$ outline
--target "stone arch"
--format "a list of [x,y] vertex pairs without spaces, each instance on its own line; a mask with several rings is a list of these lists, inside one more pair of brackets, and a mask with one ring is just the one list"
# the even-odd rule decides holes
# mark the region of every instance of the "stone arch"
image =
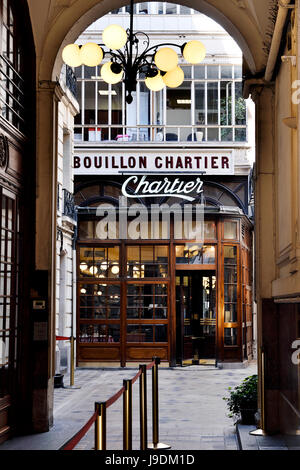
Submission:
[[[127,5],[129,0],[104,0],[100,2],[96,0],[69,0],[69,7],[64,3],[45,32],[44,40],[40,44],[36,43],[39,59],[38,80],[55,80],[59,75],[62,64],[61,51],[66,44],[74,42],[83,31],[93,22],[113,9]],[[264,68],[263,39],[258,25],[245,8],[233,1],[220,3],[213,0],[181,0],[176,2],[197,10],[210,17],[221,25],[233,38],[242,50],[244,55],[246,68],[253,75]],[[29,6],[34,11],[34,4],[33,0],[28,0]]]

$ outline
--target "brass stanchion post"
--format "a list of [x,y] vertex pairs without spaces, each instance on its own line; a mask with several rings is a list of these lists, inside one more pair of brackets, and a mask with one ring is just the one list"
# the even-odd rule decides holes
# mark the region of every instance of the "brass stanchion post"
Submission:
[[95,450],[106,450],[106,403],[104,402],[101,403],[97,402],[95,404],[95,410],[97,413],[97,417],[95,423]]
[[70,338],[70,385],[63,388],[72,389],[79,389],[82,387],[76,386],[74,386],[75,376],[75,339],[72,335]]
[[160,449],[168,449],[172,447],[166,444],[159,443],[159,399],[158,376],[158,366],[160,363],[160,358],[154,357],[153,359],[155,363],[152,369],[152,422],[153,442],[148,445],[149,449],[159,450]]
[[261,405],[260,422],[260,428],[250,432],[249,434],[251,435],[258,436],[262,436],[267,435],[266,431],[265,430],[265,353],[261,348],[261,371],[260,392]]
[[132,380],[123,380],[123,384],[125,391],[123,394],[123,450],[132,450]]
[[142,371],[139,380],[140,404],[140,450],[147,450],[147,365],[140,365],[139,367]]
[[70,379],[70,385],[71,387],[74,386],[75,367],[74,360],[75,360],[75,356],[74,351],[75,353],[74,342],[74,338],[72,335],[71,340],[71,362]]

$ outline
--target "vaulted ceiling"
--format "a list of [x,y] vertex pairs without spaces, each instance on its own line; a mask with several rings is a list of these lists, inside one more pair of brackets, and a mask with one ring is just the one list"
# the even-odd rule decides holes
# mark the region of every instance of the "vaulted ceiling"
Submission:
[[[27,0],[30,13],[37,56],[37,69],[38,79],[54,79],[58,76],[62,64],[60,52],[66,43],[74,42],[77,38],[91,23],[111,10],[128,4],[130,0]],[[275,0],[181,0],[176,2],[195,9],[211,17],[223,26],[237,42],[243,51],[246,65],[249,71],[254,74],[263,70],[267,59],[264,50],[264,45],[267,40],[267,34],[272,26],[270,19],[270,11]]]

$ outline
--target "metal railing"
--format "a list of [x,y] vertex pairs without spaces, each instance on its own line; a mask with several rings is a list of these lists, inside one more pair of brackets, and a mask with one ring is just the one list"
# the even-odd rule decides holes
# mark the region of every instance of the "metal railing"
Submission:
[[75,205],[74,200],[74,195],[67,190],[68,189],[63,189],[63,215],[67,216],[73,219],[73,220],[77,220],[77,214]]
[[76,98],[77,88],[77,82],[76,77],[74,73],[72,68],[66,65],[66,85],[69,89],[75,98]]
[[[124,380],[122,388],[115,394],[105,401],[95,403],[95,412],[86,423],[67,443],[62,446],[60,450],[73,450],[89,430],[93,424],[95,425],[94,432],[95,450],[106,450],[107,442],[107,409],[111,406],[123,395],[123,450],[132,450],[132,412],[133,408],[132,393],[132,387],[139,378],[139,398],[140,420],[140,450],[153,449],[153,450],[164,449],[170,449],[170,446],[159,442],[159,397],[158,374],[158,366],[160,363],[160,358],[154,356],[152,361],[149,365],[143,364],[139,366],[139,371],[134,378],[128,380]],[[147,371],[152,369],[152,442],[148,445],[147,426]]]
[[0,55],[0,115],[22,132],[25,133],[25,84],[24,80],[14,68],[8,59],[4,55]]
[[198,144],[210,142],[218,142],[223,143],[234,142],[238,144],[245,144],[247,141],[247,125],[241,125],[182,125],[178,126],[174,125],[164,126],[166,125],[138,125],[134,126],[122,125],[94,124],[77,125],[75,123],[74,132],[75,146],[77,142],[109,143],[116,142],[124,144],[126,142],[131,143],[138,142],[149,143],[154,142],[156,143],[185,142]]

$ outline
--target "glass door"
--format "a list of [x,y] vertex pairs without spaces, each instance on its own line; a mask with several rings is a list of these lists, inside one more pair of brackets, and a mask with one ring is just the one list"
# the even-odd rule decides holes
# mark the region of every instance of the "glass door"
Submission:
[[216,277],[214,271],[185,271],[181,272],[177,272],[176,281],[176,351],[177,361],[183,365],[205,363],[205,360],[215,358],[216,340]]

